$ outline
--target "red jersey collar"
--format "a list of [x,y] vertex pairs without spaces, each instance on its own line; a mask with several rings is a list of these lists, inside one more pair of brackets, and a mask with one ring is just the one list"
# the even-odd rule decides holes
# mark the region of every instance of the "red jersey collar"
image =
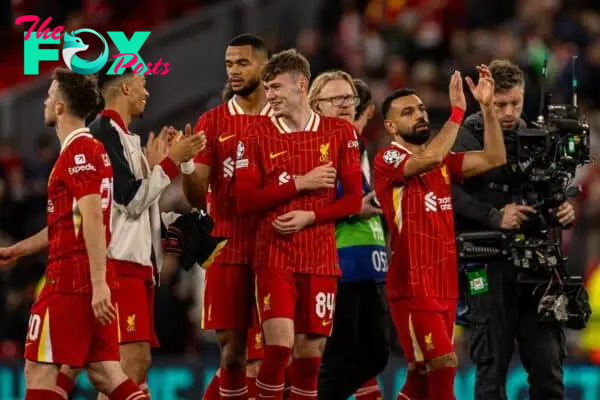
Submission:
[[109,118],[115,122],[125,133],[129,133],[128,128],[125,124],[122,118],[118,112],[114,110],[110,109],[105,109],[101,111],[101,116],[105,116]]

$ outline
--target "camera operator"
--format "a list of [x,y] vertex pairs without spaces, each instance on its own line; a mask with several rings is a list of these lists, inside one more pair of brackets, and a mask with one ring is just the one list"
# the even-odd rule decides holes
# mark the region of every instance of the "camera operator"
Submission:
[[[518,271],[510,260],[487,262],[478,267],[477,276],[484,281],[483,290],[474,290],[468,285],[463,286],[463,298],[467,306],[463,320],[470,332],[469,353],[477,367],[475,389],[475,400],[497,400],[506,399],[505,384],[516,338],[521,362],[529,376],[530,400],[564,399],[563,376],[563,363],[566,353],[564,335],[561,325],[557,322],[540,322],[537,310],[541,295],[533,293],[533,285],[517,283]],[[527,205],[522,205],[511,189],[510,171],[508,165],[467,180],[460,186],[453,187],[453,204],[457,233],[497,230],[518,230],[524,222],[533,217],[537,210]],[[488,66],[495,81],[494,110],[505,133],[526,127],[526,123],[521,117],[524,99],[524,73],[518,66],[507,60],[495,60]],[[457,152],[479,150],[483,147],[483,120],[480,112],[471,116],[465,121],[453,150]],[[555,212],[560,225],[569,225],[575,218],[574,208],[565,201]],[[461,263],[461,279],[466,277],[465,265]]]

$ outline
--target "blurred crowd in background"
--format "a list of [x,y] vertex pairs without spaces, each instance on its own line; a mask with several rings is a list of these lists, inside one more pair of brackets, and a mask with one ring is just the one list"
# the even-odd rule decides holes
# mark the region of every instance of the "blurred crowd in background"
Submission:
[[[591,125],[592,156],[598,156],[600,126],[600,3],[596,0],[524,0],[502,1],[460,0],[327,0],[319,13],[315,27],[302,30],[295,38],[285,34],[286,18],[293,21],[294,15],[285,16],[259,32],[267,41],[272,52],[294,46],[310,59],[313,76],[328,69],[339,68],[369,83],[378,105],[391,90],[403,87],[413,87],[428,107],[433,127],[439,127],[448,117],[447,87],[450,73],[455,70],[472,75],[475,65],[488,63],[495,58],[506,58],[518,63],[527,75],[525,117],[533,120],[538,113],[542,81],[541,74],[545,56],[549,56],[548,85],[553,91],[552,102],[571,102],[572,56],[578,55],[576,67],[579,83],[579,102]],[[53,26],[60,24],[76,29],[83,26],[101,29],[111,28],[127,32],[154,27],[193,12],[199,12],[217,0],[146,0],[142,1],[88,0],[0,0],[0,45],[11,50],[0,53],[0,82],[9,90],[8,83],[22,82],[22,28],[14,25],[15,18],[26,13],[53,17]],[[0,142],[0,245],[7,245],[38,231],[45,225],[46,181],[58,149],[56,138],[50,134],[30,143],[36,149],[34,159],[23,159],[7,139]],[[577,200],[580,219],[573,230],[565,236],[565,246],[572,255],[571,273],[586,276],[596,314],[587,332],[569,335],[570,357],[578,359],[586,358],[600,364],[600,341],[588,333],[600,328],[593,323],[600,318],[600,269],[596,270],[596,261],[600,261],[600,246],[593,246],[600,238],[600,167],[592,164],[581,169],[575,180],[584,189]],[[172,355],[197,354],[213,348],[210,334],[200,334],[201,271],[196,271],[187,276],[175,266],[167,266],[163,272],[163,283],[156,297],[156,325],[162,346],[159,352]],[[43,272],[45,254],[19,261],[15,268],[0,273],[0,357],[20,357],[35,285]],[[370,154],[389,140],[382,130],[382,120],[380,116],[371,121],[365,132]],[[181,191],[176,181],[161,201],[164,210],[186,209]],[[472,101],[467,112],[478,111]]]

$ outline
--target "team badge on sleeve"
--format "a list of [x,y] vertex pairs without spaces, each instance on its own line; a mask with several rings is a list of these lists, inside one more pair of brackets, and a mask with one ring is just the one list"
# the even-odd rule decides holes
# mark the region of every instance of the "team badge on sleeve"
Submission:
[[393,164],[397,167],[407,155],[402,153],[397,150],[386,150],[383,155],[383,159],[386,164]]

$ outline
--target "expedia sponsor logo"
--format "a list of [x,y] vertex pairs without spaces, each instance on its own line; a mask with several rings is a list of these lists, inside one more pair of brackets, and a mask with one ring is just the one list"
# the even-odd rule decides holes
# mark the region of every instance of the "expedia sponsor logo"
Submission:
[[68,171],[70,175],[74,175],[81,172],[90,171],[96,171],[96,169],[93,165],[88,163],[89,164],[81,165],[77,166],[68,168]]

